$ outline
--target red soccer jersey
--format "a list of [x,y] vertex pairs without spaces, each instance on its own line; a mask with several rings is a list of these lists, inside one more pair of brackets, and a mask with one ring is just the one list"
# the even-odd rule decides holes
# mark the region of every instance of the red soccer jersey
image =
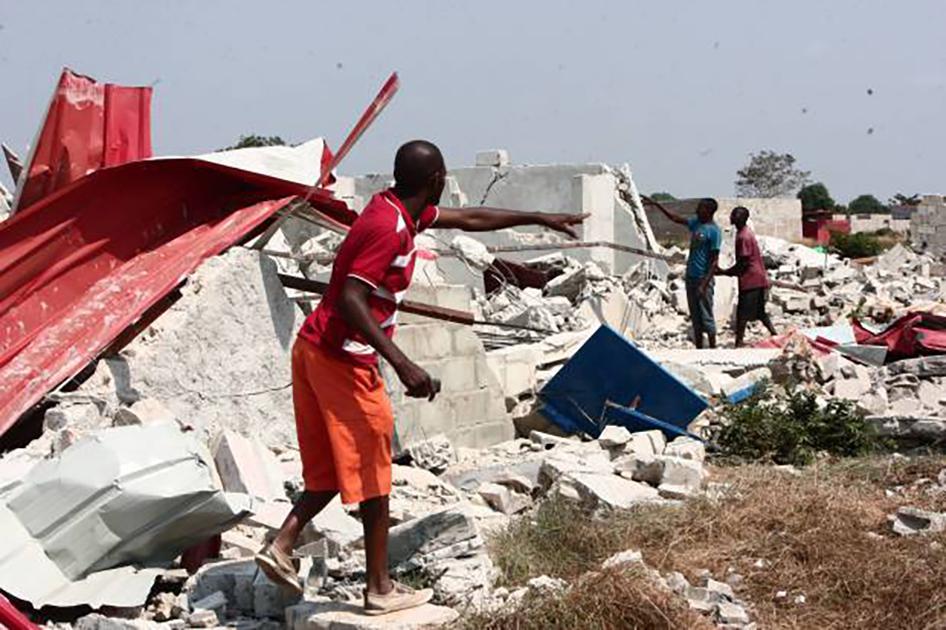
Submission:
[[735,248],[737,258],[748,258],[748,267],[738,278],[738,288],[740,292],[758,288],[767,288],[771,285],[756,237],[747,226],[736,233]]
[[357,364],[377,365],[377,356],[374,350],[364,339],[343,317],[337,306],[346,278],[353,277],[375,288],[368,300],[371,313],[390,339],[395,329],[398,305],[411,282],[415,261],[414,236],[434,224],[440,211],[435,205],[425,208],[416,224],[401,202],[390,189],[375,195],[353,224],[336,255],[328,288],[317,308],[304,323],[298,335],[329,352],[343,357]]

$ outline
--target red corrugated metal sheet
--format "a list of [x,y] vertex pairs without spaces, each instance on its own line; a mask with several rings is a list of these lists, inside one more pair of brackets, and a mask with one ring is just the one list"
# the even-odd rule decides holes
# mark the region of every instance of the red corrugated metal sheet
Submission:
[[[109,345],[128,326],[175,287],[204,260],[234,244],[296,196],[308,194],[307,186],[196,159],[164,159],[132,162],[94,172],[51,195],[0,225],[0,435],[56,385],[74,376]],[[330,220],[346,225],[356,216],[341,202],[318,189],[309,201]]]
[[938,355],[946,353],[946,317],[925,312],[915,312],[906,314],[896,320],[880,333],[875,333],[863,327],[857,319],[851,319],[857,344],[875,346],[884,346],[888,349],[887,362],[930,355]]
[[44,121],[26,166],[25,181],[17,196],[13,211],[27,208],[49,194],[98,169],[152,157],[150,122],[151,87],[130,87],[98,83],[93,79],[64,69],[54,92]]

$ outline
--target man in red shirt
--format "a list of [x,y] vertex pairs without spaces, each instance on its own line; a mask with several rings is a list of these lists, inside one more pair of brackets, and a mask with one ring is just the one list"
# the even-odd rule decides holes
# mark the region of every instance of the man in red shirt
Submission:
[[291,559],[294,545],[303,527],[339,493],[344,504],[358,503],[364,528],[366,563],[365,611],[369,614],[381,614],[425,604],[432,596],[431,590],[417,591],[390,580],[387,558],[393,412],[378,370],[378,354],[390,364],[405,387],[406,395],[433,400],[440,389],[439,382],[404,355],[393,340],[399,302],[410,285],[415,261],[414,235],[430,227],[482,231],[537,224],[576,237],[574,229],[587,215],[520,212],[483,207],[456,209],[438,207],[447,174],[442,154],[433,143],[417,140],[403,145],[396,154],[394,168],[395,186],[374,196],[351,227],[336,256],[329,285],[317,309],[305,321],[292,350],[293,398],[305,489],[276,536],[255,558],[261,569],[275,582],[301,593],[298,577]]
[[735,346],[740,348],[743,344],[745,331],[749,321],[760,320],[772,336],[778,334],[765,309],[770,282],[756,237],[747,224],[750,214],[748,209],[740,206],[733,209],[730,216],[731,224],[736,227],[735,251],[736,259],[734,265],[726,269],[718,270],[720,275],[736,276],[738,280],[738,300],[736,322],[736,335]]

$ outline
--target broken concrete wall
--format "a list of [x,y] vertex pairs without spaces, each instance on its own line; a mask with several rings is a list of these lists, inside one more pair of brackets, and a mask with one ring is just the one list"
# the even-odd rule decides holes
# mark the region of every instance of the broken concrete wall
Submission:
[[[400,449],[443,433],[455,446],[481,448],[511,439],[514,434],[514,427],[506,409],[502,385],[489,367],[483,345],[471,327],[403,314],[394,340],[408,356],[442,382],[442,393],[432,402],[407,397],[395,374],[385,365],[384,372],[395,410],[397,441]],[[470,311],[472,295],[468,286],[432,286],[418,283],[408,292],[408,298],[445,307]]]
[[890,213],[882,214],[867,214],[837,214],[833,215],[833,221],[849,221],[851,233],[868,232],[872,232],[884,229],[888,229],[898,233],[905,234],[909,233],[911,220],[908,218],[894,218]]
[[238,246],[205,262],[182,287],[182,298],[117,355],[101,360],[94,376],[80,386],[82,392],[98,395],[108,400],[128,404],[146,397],[161,401],[184,423],[205,431],[209,438],[223,427],[258,437],[269,447],[283,448],[295,443],[290,377],[290,350],[302,320],[300,310],[288,299],[276,275],[276,267],[271,258]]
[[911,218],[910,229],[912,245],[917,249],[938,256],[946,252],[946,201],[942,195],[923,195],[922,200]]
[[[740,198],[714,197],[719,205],[715,221],[722,227],[729,227],[729,214],[734,207],[743,206],[749,208],[751,217],[749,225],[757,235],[770,236],[792,241],[796,241],[802,238],[802,213],[800,200],[791,198]],[[687,241],[686,229],[671,222],[658,210],[647,206],[647,213],[652,229],[659,240]],[[693,198],[661,203],[668,209],[686,217],[694,215],[699,199]]]
[[[631,217],[632,209],[626,201],[628,171],[615,169],[600,163],[565,165],[484,165],[451,170],[442,200],[444,206],[487,206],[554,213],[590,213],[579,233],[580,239],[611,241],[643,249],[650,249],[654,243]],[[622,273],[641,257],[606,248],[570,249],[569,254],[581,262],[595,261],[607,270]],[[559,239],[541,228],[529,228],[478,234],[477,238],[488,246],[521,244],[528,242],[555,242]],[[459,260],[444,258],[437,263],[450,283],[481,285],[480,274],[469,269]],[[390,176],[373,174],[356,178],[353,197],[366,200],[392,183]],[[502,253],[503,258],[520,262],[533,258],[542,252]],[[454,231],[435,230],[431,233],[447,244],[455,235]]]

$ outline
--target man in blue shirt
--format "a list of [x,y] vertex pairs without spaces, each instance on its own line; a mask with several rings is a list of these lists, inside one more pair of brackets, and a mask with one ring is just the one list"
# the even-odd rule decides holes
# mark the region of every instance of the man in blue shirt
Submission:
[[713,311],[714,289],[714,280],[722,238],[721,230],[713,220],[718,204],[713,198],[702,198],[698,204],[695,217],[685,218],[667,209],[659,203],[647,198],[647,202],[655,206],[673,222],[687,227],[690,233],[689,255],[687,261],[685,279],[688,307],[693,328],[694,342],[697,348],[703,348],[703,337],[705,333],[710,348],[716,348],[716,326]]

